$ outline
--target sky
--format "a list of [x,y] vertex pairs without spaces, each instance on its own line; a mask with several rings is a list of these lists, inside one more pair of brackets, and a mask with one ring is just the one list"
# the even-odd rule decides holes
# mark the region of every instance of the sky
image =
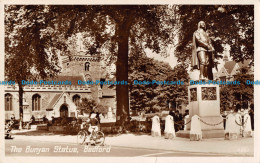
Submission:
[[[164,63],[169,63],[169,64],[173,69],[177,64],[177,59],[174,54],[174,48],[169,48],[168,52],[169,54],[169,56],[168,57],[164,57],[159,54],[152,52],[152,50],[148,49],[145,50],[147,56],[156,60],[166,62]],[[199,80],[199,70],[195,70],[192,72],[188,72],[190,76],[191,79],[195,80]],[[223,54],[222,55],[226,54],[228,57],[229,61],[231,60],[230,57],[230,46],[228,45],[227,44],[224,48],[225,50]],[[217,61],[221,64],[218,65],[218,69],[220,72],[220,70],[224,65],[224,61],[221,59],[220,59]],[[215,73],[217,72],[215,68],[213,68],[213,73]]]
[[145,49],[146,55],[150,58],[154,58],[155,60],[162,61],[168,63],[169,63],[169,64],[173,69],[177,64],[177,59],[174,55],[174,50],[173,48],[169,48],[168,53],[170,54],[169,57],[164,57],[159,54],[152,52],[153,51],[149,49]]

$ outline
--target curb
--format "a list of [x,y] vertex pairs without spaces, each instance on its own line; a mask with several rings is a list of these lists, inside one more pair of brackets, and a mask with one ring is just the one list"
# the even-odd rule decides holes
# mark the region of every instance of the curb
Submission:
[[[252,153],[229,153],[213,152],[201,152],[185,150],[180,150],[172,149],[174,150],[168,149],[163,149],[143,147],[136,147],[126,146],[114,145],[110,144],[113,147],[117,147],[133,149],[141,149],[148,150],[146,149],[152,150],[156,150],[165,151],[174,152],[185,153],[183,152],[198,154],[198,153],[202,154],[206,154],[221,155],[223,158],[223,155],[229,157],[254,157],[254,153],[250,154]],[[104,144],[107,145],[108,145],[108,144]],[[217,155],[216,157],[218,157]]]

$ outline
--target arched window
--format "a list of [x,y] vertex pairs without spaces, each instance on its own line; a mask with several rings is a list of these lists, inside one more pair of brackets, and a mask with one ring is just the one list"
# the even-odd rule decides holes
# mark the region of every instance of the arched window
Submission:
[[80,96],[76,94],[76,95],[73,96],[72,99],[75,104],[78,105],[80,101]]
[[13,110],[12,105],[12,95],[8,93],[9,94],[5,94],[5,111],[12,111]]
[[91,63],[87,62],[85,64],[85,71],[89,71],[90,69],[90,64]]
[[40,111],[40,108],[41,104],[40,106],[41,100],[41,96],[38,94],[36,94],[32,96],[32,111]]

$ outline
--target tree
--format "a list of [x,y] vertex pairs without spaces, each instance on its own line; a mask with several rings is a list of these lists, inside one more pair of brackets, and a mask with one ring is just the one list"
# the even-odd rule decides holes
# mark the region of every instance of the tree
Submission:
[[83,113],[90,113],[93,109],[94,108],[98,105],[97,104],[95,100],[86,98],[82,98],[82,99],[79,103],[77,107],[77,108],[81,113],[85,112]]
[[83,113],[91,113],[89,112],[93,111],[94,107],[99,113],[107,113],[108,111],[108,106],[105,106],[97,103],[94,99],[82,98],[82,99],[79,103],[77,107],[77,108],[81,113],[85,112]]
[[191,54],[191,45],[193,32],[197,30],[197,26],[198,22],[202,20],[206,22],[206,24],[209,33],[213,40],[212,43],[215,49],[217,55],[221,55],[224,49],[223,48],[225,44],[230,45],[231,48],[230,53],[231,57],[237,62],[239,62],[248,59],[252,60],[251,66],[254,62],[254,5],[199,5],[193,6],[187,5],[179,6],[180,22],[181,25],[179,35],[179,42],[178,46],[176,50],[176,56],[179,61],[186,62],[190,62]]
[[160,108],[167,108],[168,104],[164,102],[167,100],[162,100],[162,98],[166,96],[165,95],[163,91],[162,93],[163,87],[164,86],[157,84],[135,84],[134,81],[138,81],[142,82],[147,81],[147,82],[158,81],[165,81],[167,80],[167,76],[172,69],[167,63],[157,61],[151,58],[149,58],[145,56],[139,56],[139,57],[135,59],[132,57],[129,58],[129,66],[130,64],[129,71],[129,80],[130,84],[129,88],[130,94],[130,99],[131,109],[140,111],[141,110],[145,110],[146,108],[153,109],[157,108],[157,110],[160,110]]
[[[37,26],[38,36],[41,34],[48,36],[46,40],[49,41],[42,41],[40,47],[45,47],[46,49],[53,48],[59,49],[62,53],[66,53],[65,41],[75,33],[86,32],[91,36],[93,44],[88,48],[89,54],[101,53],[105,49],[111,53],[111,55],[117,57],[116,66],[117,71],[116,76],[117,81],[128,81],[128,61],[129,47],[134,45],[144,48],[149,48],[158,53],[162,51],[170,44],[173,43],[174,37],[173,33],[175,21],[176,20],[174,12],[176,8],[175,6],[168,6],[136,5],[104,5],[94,6],[90,5],[72,6],[67,5],[63,6],[54,5],[48,6],[27,6],[11,6],[12,9],[8,12],[18,11],[22,8],[28,9],[28,16],[33,15],[37,16],[29,21],[30,24],[39,18],[43,19],[41,26]],[[117,85],[116,91],[117,105],[117,125],[123,125],[129,115],[129,104],[128,85]],[[44,52],[41,48],[35,48],[34,53]],[[30,40],[23,40],[23,44],[27,46],[30,42]],[[19,15],[18,13],[11,18],[16,20],[19,16]],[[40,12],[37,8],[41,8]]]
[[168,75],[166,80],[169,81],[178,81],[183,82],[183,84],[169,85],[165,85],[163,91],[169,101],[167,102],[175,104],[177,103],[181,103],[188,104],[188,89],[189,75],[187,69],[189,68],[184,64],[177,64],[174,68]]
[[[184,102],[187,95],[187,84],[185,85],[188,81],[189,77],[188,78],[187,67],[181,64],[176,65],[173,70],[168,63],[160,62],[151,58],[149,58],[143,53],[141,49],[135,48],[132,47],[129,59],[129,78],[130,84],[129,88],[130,92],[130,105],[132,110],[139,110],[137,111],[151,109],[158,111],[164,109],[168,109],[170,103],[176,103],[180,98]],[[153,80],[158,81],[181,81],[184,83],[183,85],[179,84],[174,84],[170,85],[164,84],[140,84],[135,85],[134,80],[143,82],[144,81],[152,82]]]
[[[23,89],[22,80],[29,81],[39,79],[39,78],[44,79],[51,77],[58,73],[60,69],[57,65],[58,59],[55,53],[57,49],[57,46],[46,46],[49,44],[55,44],[55,41],[52,42],[49,35],[41,35],[45,31],[41,31],[46,27],[46,23],[48,23],[49,16],[44,14],[45,6],[6,6],[5,11],[5,76],[7,80],[13,80],[18,84],[19,88],[19,112],[22,117],[23,111]],[[23,118],[20,116],[20,120]],[[33,10],[35,12],[30,12]]]
[[240,85],[236,85],[234,86],[234,90],[235,100],[236,100],[240,103],[243,108],[248,108],[248,103],[254,101],[254,85],[252,84],[247,84],[247,80],[254,81],[254,77],[251,71],[248,67],[241,67],[235,77],[235,80],[240,81]]
[[251,71],[248,67],[243,67],[239,69],[234,79],[235,80],[240,82],[240,84],[232,85],[226,85],[222,86],[220,90],[221,106],[222,108],[226,108],[227,110],[227,107],[234,106],[235,104],[239,104],[244,108],[248,108],[248,104],[252,102],[254,98],[254,85],[250,84],[247,84],[247,80],[253,81],[254,79],[253,75]]

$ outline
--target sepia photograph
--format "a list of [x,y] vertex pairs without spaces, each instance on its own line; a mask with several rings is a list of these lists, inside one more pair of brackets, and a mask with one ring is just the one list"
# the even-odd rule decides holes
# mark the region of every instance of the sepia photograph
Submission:
[[237,157],[253,159],[255,155],[254,140],[255,134],[254,107],[254,89],[260,83],[254,75],[255,58],[254,54],[255,4],[151,4],[82,4],[78,5],[66,4],[3,4],[4,50],[4,76],[0,84],[4,101],[1,104],[1,112],[4,116],[4,154],[5,158],[44,157],[48,158],[61,157],[92,157],[111,157],[188,158],[194,157],[227,158]]

